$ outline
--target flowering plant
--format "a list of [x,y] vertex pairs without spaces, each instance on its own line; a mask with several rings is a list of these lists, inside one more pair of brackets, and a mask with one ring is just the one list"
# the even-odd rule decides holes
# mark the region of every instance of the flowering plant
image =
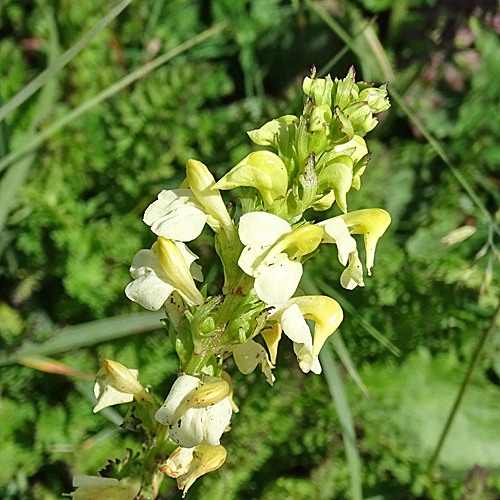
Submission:
[[[237,408],[233,400],[232,380],[226,370],[226,360],[232,355],[238,370],[247,375],[259,365],[266,380],[273,386],[277,351],[283,333],[291,340],[302,372],[322,373],[318,355],[326,340],[342,322],[343,310],[331,297],[302,294],[298,287],[305,263],[326,244],[335,245],[339,261],[345,268],[339,282],[347,290],[363,284],[363,268],[353,234],[363,234],[368,275],[373,267],[376,244],[390,223],[390,215],[379,207],[348,212],[347,195],[351,188],[358,190],[369,156],[363,137],[378,124],[375,115],[389,108],[386,86],[376,87],[370,83],[355,81],[355,73],[352,67],[345,79],[317,78],[314,70],[304,81],[305,104],[301,117],[288,115],[275,119],[248,133],[251,140],[264,149],[249,154],[217,182],[207,167],[196,159],[187,161],[186,178],[179,189],[161,192],[144,214],[144,221],[158,238],[150,249],[138,250],[129,269],[133,280],[125,290],[127,297],[150,310],[164,309],[167,316],[165,323],[179,359],[179,375],[162,405],[139,383],[137,371],[106,359],[96,381],[97,411],[114,404],[133,403],[123,425],[144,432],[144,455],[129,458],[113,469],[109,481],[77,480],[75,486],[92,488],[92,498],[106,498],[110,487],[116,499],[156,498],[164,474],[176,479],[184,495],[198,477],[222,466],[227,452],[219,442]],[[224,282],[221,294],[210,296],[194,282],[203,280],[202,268],[196,263],[197,257],[186,245],[200,235],[206,223],[215,232],[215,248],[224,268]],[[237,218],[227,210],[220,191],[240,188],[241,209]],[[307,210],[324,211],[336,204],[342,214],[315,224]],[[73,494],[75,498],[86,498],[83,489]],[[312,332],[306,320],[315,322]]]

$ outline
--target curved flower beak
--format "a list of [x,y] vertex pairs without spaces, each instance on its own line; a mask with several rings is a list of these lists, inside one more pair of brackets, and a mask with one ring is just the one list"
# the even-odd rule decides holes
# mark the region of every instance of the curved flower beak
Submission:
[[199,378],[188,375],[181,375],[174,383],[163,405],[155,414],[155,418],[160,424],[168,426],[171,439],[183,447],[189,448],[198,445],[204,441],[212,446],[218,445],[222,434],[228,426],[232,412],[232,406],[229,399],[230,389],[229,383],[221,378],[206,377],[204,384]]
[[318,247],[322,240],[325,231],[319,226],[311,224],[307,224],[297,228],[290,233],[287,234],[274,245],[265,259],[266,260],[276,254],[281,253],[286,253],[290,259],[295,259],[313,252]]
[[328,337],[336,331],[343,319],[343,311],[338,302],[331,298],[326,296],[303,296],[292,298],[289,302],[298,305],[304,317],[315,322],[315,329],[312,353],[313,358],[317,357],[321,349]]
[[374,256],[377,243],[379,239],[384,233],[391,222],[391,218],[388,212],[382,209],[373,208],[359,210],[345,214],[340,216],[346,224],[351,234],[364,234],[364,238],[366,253],[366,267],[369,275],[371,275],[371,269],[374,263]]

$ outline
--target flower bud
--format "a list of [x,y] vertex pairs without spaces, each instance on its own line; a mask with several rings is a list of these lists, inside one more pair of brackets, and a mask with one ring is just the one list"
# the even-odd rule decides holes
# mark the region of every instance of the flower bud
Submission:
[[333,189],[335,196],[335,200],[341,210],[345,213],[347,212],[346,194],[351,188],[353,177],[353,161],[349,156],[343,155],[335,158],[323,168],[318,176],[320,183],[320,187],[324,187]]
[[373,84],[365,84],[363,85],[370,85],[359,92],[359,99],[367,102],[370,108],[372,113],[376,114],[386,110],[390,107],[390,103],[388,98],[387,89],[387,83],[383,84],[378,88],[373,87]]
[[123,393],[130,394],[138,394],[144,389],[135,376],[123,365],[112,360],[104,359],[103,365],[109,378],[110,384],[117,390]]
[[328,210],[332,206],[335,201],[335,193],[332,189],[331,191],[316,200],[312,207],[314,211],[324,211]]
[[328,127],[332,118],[332,112],[329,106],[325,105],[317,106],[312,110],[309,120],[309,132],[317,132],[324,129]]
[[204,299],[195,284],[192,276],[184,257],[179,249],[174,242],[159,235],[157,241],[157,245],[153,249],[157,255],[159,261],[163,270],[167,276],[171,284],[178,290],[189,300],[195,304],[202,304]]
[[314,78],[306,77],[303,82],[302,88],[304,93],[312,98],[316,106],[325,106],[330,108],[332,103],[332,92],[334,84],[329,74],[324,78]]
[[233,225],[218,189],[214,188],[215,184],[215,180],[212,174],[204,164],[194,159],[187,160],[186,170],[189,186],[198,200],[203,206],[209,215],[216,219],[226,230],[230,229]]
[[270,206],[276,198],[285,196],[288,185],[288,176],[286,168],[282,160],[276,154],[266,151],[259,151],[250,154],[240,162],[215,184],[215,187],[221,189],[231,189],[241,186],[249,186],[258,189],[262,196],[265,207]]
[[278,151],[285,149],[294,141],[295,134],[299,120],[295,115],[286,115],[276,119],[272,120],[263,125],[262,127],[248,132],[250,139],[256,144],[262,146],[272,146]]

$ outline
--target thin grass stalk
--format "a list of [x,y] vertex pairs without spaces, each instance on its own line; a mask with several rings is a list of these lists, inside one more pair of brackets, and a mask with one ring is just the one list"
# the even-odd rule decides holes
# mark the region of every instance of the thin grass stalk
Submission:
[[133,0],[124,0],[115,7],[91,29],[76,43],[56,60],[45,70],[27,85],[6,103],[0,107],[0,122],[12,111],[24,102],[38,90],[60,70],[76,55],[98,34],[128,6]]
[[341,426],[345,450],[351,478],[350,491],[351,500],[362,500],[363,496],[362,492],[361,469],[359,454],[356,445],[356,437],[354,423],[345,392],[343,383],[333,354],[328,343],[320,352],[320,359],[328,386],[338,414]]
[[116,82],[86,102],[74,109],[65,116],[38,134],[27,144],[18,150],[7,155],[4,159],[0,161],[0,171],[4,170],[10,164],[37,148],[49,137],[58,130],[82,115],[94,106],[107,99],[170,60],[222,31],[225,27],[225,23],[220,23],[215,26],[203,32],[162,55],[154,59],[137,70]]
[[431,473],[435,466],[455,418],[464,396],[471,382],[480,360],[485,347],[491,339],[498,328],[497,324],[500,318],[500,305],[494,315],[489,329],[483,333],[471,360],[465,377],[463,381],[454,403],[451,409],[446,422],[428,466],[428,472]]

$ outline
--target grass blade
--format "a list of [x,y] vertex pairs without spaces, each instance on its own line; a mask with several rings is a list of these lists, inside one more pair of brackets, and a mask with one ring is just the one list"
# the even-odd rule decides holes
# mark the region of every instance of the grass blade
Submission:
[[[8,136],[7,127],[5,122],[0,122],[0,159],[1,159],[7,155],[8,151]],[[0,108],[3,104],[3,100],[0,92]]]
[[356,445],[356,438],[354,424],[350,409],[344,389],[344,386],[334,357],[327,343],[320,353],[320,360],[323,367],[323,371],[340,420],[345,450],[351,477],[351,500],[362,500],[363,497],[362,492],[361,469],[359,454]]
[[113,84],[86,102],[74,109],[65,116],[35,136],[28,144],[16,151],[11,153],[0,161],[0,172],[12,163],[35,149],[43,143],[48,137],[61,128],[74,120],[96,105],[112,96],[134,82],[145,76],[145,75],[179,55],[222,31],[225,26],[224,22],[219,24],[203,32],[153,60]]
[[60,70],[94,38],[99,33],[127,7],[133,0],[124,0],[116,6],[92,28],[75,44],[56,60],[44,71],[0,108],[0,122],[12,111],[20,105],[38,90]]
[[366,397],[370,397],[369,391],[368,391],[354,365],[347,349],[344,343],[338,329],[331,337],[331,341],[339,358],[347,371],[364,394]]
[[[0,231],[2,231],[8,215],[12,208],[16,197],[19,190],[22,186],[28,174],[35,157],[33,152],[12,165],[2,178],[0,182]],[[58,85],[55,78],[51,78],[42,90],[37,101],[33,118],[24,137],[27,142],[34,136],[38,127],[50,114],[56,101]],[[48,9],[43,12],[45,12],[47,23],[50,33],[50,39],[48,53],[49,61],[56,60],[59,54],[60,49],[57,25],[53,9]],[[3,126],[6,122],[0,122],[0,133]]]
[[104,319],[65,328],[58,330],[51,339],[41,344],[25,343],[15,354],[0,359],[0,366],[5,366],[17,363],[24,359],[44,357],[79,348],[86,347],[135,334],[162,328],[160,321],[166,315],[162,312],[154,313],[140,313]]

